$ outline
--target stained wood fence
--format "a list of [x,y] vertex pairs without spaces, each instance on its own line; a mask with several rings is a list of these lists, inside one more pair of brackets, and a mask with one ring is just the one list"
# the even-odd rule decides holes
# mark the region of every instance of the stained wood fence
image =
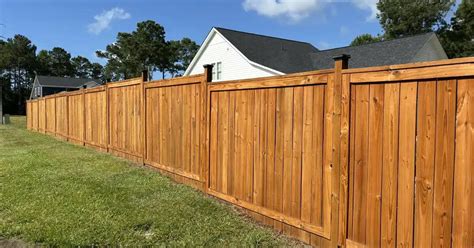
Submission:
[[201,75],[148,82],[139,78],[113,83],[96,88],[47,96],[27,103],[27,121],[29,129],[57,136],[78,144],[92,147],[152,166],[179,181],[193,186],[209,194],[244,208],[253,217],[283,232],[315,246],[332,247],[340,246],[355,247],[474,247],[474,77],[474,58],[470,58],[347,70],[347,57],[336,58],[335,69],[309,72],[273,77],[210,83],[210,67]]

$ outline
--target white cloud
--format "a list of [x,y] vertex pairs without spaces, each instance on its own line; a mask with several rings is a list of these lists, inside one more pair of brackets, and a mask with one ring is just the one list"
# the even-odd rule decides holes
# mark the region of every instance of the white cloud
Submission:
[[95,34],[99,34],[100,33],[104,30],[108,28],[113,20],[121,20],[128,19],[132,16],[127,12],[124,9],[115,7],[116,8],[109,9],[111,10],[104,11],[99,15],[94,16],[95,22],[92,23],[88,25],[88,31]]
[[376,19],[376,16],[378,12],[377,5],[378,0],[353,0],[353,2],[357,8],[364,10],[369,10],[371,14],[367,17],[367,21],[371,21]]
[[[370,15],[365,19],[368,21],[374,21],[378,12],[377,5],[378,0],[244,0],[243,6],[246,11],[256,11],[258,14],[269,17],[281,17],[281,16],[289,18],[291,22],[296,22],[307,17],[316,10],[320,9],[328,4],[339,2],[353,3],[358,8],[362,10],[370,11]],[[332,15],[336,15],[336,9],[331,7],[330,12]]]
[[259,14],[269,17],[273,17],[284,16],[290,18],[291,21],[296,22],[308,16],[313,11],[320,7],[320,0],[244,0],[243,6],[246,11],[255,11]]

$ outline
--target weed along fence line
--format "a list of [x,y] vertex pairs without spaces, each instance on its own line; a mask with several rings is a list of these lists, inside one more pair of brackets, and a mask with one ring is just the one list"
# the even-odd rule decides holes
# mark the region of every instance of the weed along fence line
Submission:
[[63,138],[81,145],[89,146],[155,167],[173,178],[245,209],[255,218],[262,222],[314,246],[383,247],[405,246],[426,247],[474,247],[474,77],[474,58],[468,58],[347,70],[348,56],[335,57],[335,69],[307,72],[274,77],[210,83],[210,66],[201,75],[146,82],[140,77],[95,88],[58,94],[27,102],[27,121],[29,129]]

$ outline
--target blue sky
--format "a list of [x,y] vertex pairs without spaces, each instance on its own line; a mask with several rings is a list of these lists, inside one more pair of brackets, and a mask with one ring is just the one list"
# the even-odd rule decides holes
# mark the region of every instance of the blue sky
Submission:
[[63,47],[74,56],[81,55],[93,61],[104,62],[95,57],[95,51],[105,49],[106,45],[114,41],[118,32],[130,32],[134,30],[137,22],[152,19],[165,27],[167,39],[180,39],[187,36],[199,43],[203,41],[211,27],[215,26],[310,42],[319,49],[324,49],[348,45],[356,35],[364,33],[376,34],[382,32],[375,15],[374,0],[257,0],[198,0],[150,1],[140,0],[134,1],[88,0],[45,0],[41,1],[25,0],[0,0],[0,36],[11,37],[16,34],[26,34],[39,49],[50,49],[56,46]]

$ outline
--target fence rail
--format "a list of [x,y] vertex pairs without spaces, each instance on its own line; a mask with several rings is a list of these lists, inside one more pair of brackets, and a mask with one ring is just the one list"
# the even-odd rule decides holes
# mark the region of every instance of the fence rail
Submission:
[[53,135],[81,145],[88,146],[152,166],[179,181],[194,186],[207,193],[244,208],[255,218],[277,229],[315,246],[334,247],[339,245],[350,247],[404,246],[427,247],[474,247],[474,109],[474,58],[470,58],[347,70],[347,57],[336,58],[334,69],[308,72],[274,77],[211,83],[209,77],[211,68],[207,66],[204,75],[146,82],[141,78],[112,83],[96,88],[58,94],[27,102],[27,124],[29,129]]

